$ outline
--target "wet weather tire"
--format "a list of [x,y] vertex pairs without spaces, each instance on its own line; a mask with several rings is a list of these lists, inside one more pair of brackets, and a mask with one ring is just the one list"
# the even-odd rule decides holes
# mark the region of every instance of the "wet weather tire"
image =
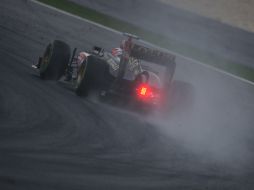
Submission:
[[40,69],[40,76],[42,79],[51,80],[58,80],[64,73],[67,66],[68,65],[71,53],[70,54],[70,49],[69,45],[62,41],[56,40],[54,42],[48,45],[46,49],[42,58]]
[[75,91],[78,96],[87,96],[90,88],[90,73],[91,67],[90,69],[90,64],[88,64],[88,61],[85,61],[82,65],[80,69],[79,70],[78,75],[75,86]]

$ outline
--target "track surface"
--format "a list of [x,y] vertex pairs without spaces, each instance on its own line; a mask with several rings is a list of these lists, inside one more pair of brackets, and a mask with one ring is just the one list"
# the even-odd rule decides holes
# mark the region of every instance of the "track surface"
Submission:
[[88,48],[95,44],[108,48],[116,47],[122,37],[92,25],[44,8],[27,1],[11,1],[3,0],[0,4],[0,54],[1,58],[0,69],[0,189],[250,189],[254,188],[253,148],[254,143],[253,138],[254,108],[253,101],[254,87],[251,85],[177,57],[176,89],[185,93],[185,99],[192,94],[191,103],[184,109],[177,108],[167,119],[154,116],[146,118],[93,101],[76,97],[73,92],[54,82],[42,82],[30,66],[41,53],[48,42],[54,39],[62,39],[74,46]]

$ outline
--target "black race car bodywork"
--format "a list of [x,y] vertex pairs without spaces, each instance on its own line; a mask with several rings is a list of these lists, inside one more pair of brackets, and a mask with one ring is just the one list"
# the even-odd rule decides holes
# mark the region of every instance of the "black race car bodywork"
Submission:
[[[171,54],[139,45],[132,42],[133,35],[128,35],[128,40],[123,48],[123,54],[119,63],[115,62],[114,59],[110,53],[106,52],[101,48],[96,47],[91,51],[87,51],[85,60],[82,63],[78,70],[76,79],[69,82],[73,87],[77,95],[83,96],[87,96],[91,90],[97,90],[99,93],[99,97],[104,100],[111,99],[120,99],[127,103],[134,104],[140,106],[158,107],[164,105],[168,102],[168,96],[175,69],[175,56]],[[41,79],[54,79],[58,80],[62,78],[71,70],[71,64],[75,57],[75,50],[71,58],[69,45],[61,41],[56,40],[47,46],[43,56],[39,58],[39,67]],[[131,63],[138,64],[140,71],[129,78],[125,76],[127,72],[131,60],[135,62]],[[156,67],[160,69],[153,69]]]

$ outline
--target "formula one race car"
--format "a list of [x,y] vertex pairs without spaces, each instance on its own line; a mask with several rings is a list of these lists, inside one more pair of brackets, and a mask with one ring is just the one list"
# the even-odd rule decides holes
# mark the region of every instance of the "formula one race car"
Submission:
[[119,99],[128,104],[134,105],[140,108],[154,108],[164,106],[168,104],[168,94],[169,94],[175,68],[175,56],[169,53],[146,47],[133,42],[134,39],[138,39],[138,37],[130,34],[124,33],[127,39],[123,40],[119,48],[115,48],[110,52],[106,52],[102,47],[95,47],[90,51],[82,51],[76,55],[76,47],[71,56],[70,46],[62,41],[56,40],[48,45],[42,57],[40,57],[38,63],[32,67],[39,69],[41,79],[65,81],[64,82],[70,84],[78,96],[87,96],[91,90],[96,90],[100,99],[104,100],[119,101]]

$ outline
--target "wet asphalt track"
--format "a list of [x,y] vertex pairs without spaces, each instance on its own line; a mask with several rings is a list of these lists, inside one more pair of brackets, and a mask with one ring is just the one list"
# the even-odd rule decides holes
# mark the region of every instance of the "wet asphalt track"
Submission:
[[95,44],[108,48],[113,48],[119,42],[121,38],[110,32],[58,13],[46,9],[25,0],[15,1],[2,0],[0,4],[0,115],[0,189],[135,189],[250,189],[254,187],[253,179],[254,175],[253,160],[253,120],[254,107],[253,102],[254,86],[180,58],[177,58],[176,88],[184,94],[186,100],[191,93],[191,103],[175,110],[167,119],[155,116],[147,118],[99,103],[90,99],[86,100],[75,96],[73,92],[52,81],[43,82],[38,78],[38,74],[33,71],[30,66],[36,59],[48,42],[56,38],[64,40],[73,46],[88,48]]

